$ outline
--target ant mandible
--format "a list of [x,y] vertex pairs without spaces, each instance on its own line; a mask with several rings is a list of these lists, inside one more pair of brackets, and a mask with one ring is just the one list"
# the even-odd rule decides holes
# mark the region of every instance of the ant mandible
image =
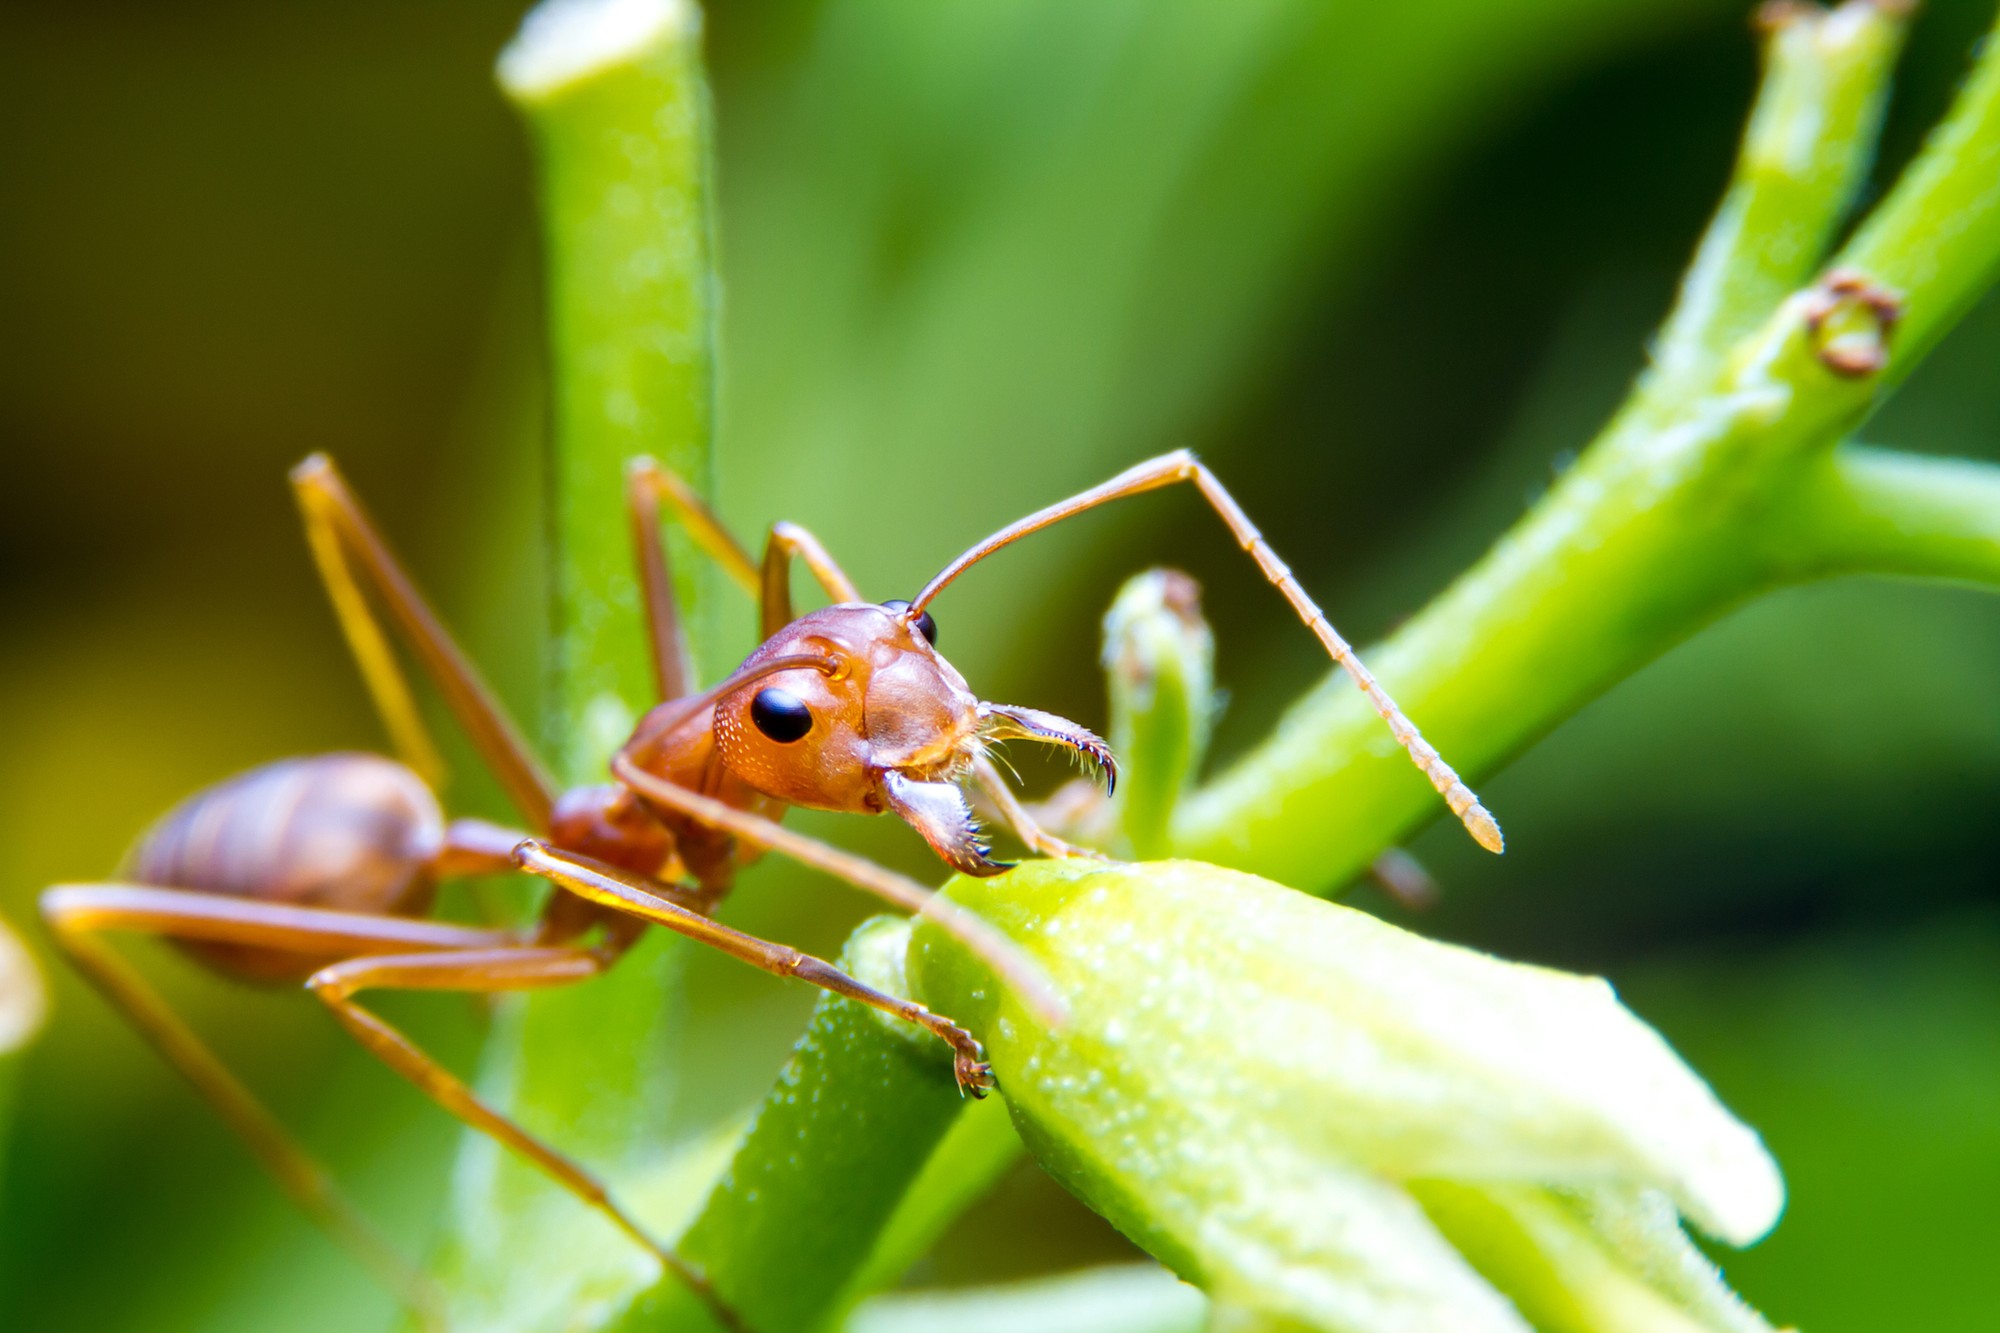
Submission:
[[[1348,674],[1480,845],[1501,851],[1499,825],[1384,692],[1212,473],[1184,450],[1156,458],[1005,527],[953,560],[909,602],[868,603],[812,534],[787,522],[772,527],[760,568],[680,478],[646,458],[628,469],[628,502],[659,698],[609,765],[612,783],[559,792],[324,455],[311,456],[290,474],[313,553],[346,636],[403,761],[342,753],[269,763],[195,795],[161,819],[129,854],[118,882],[51,887],[40,899],[44,917],[64,951],[210,1102],[296,1201],[421,1312],[435,1309],[427,1284],[357,1215],[326,1174],[154,992],[97,937],[107,931],[167,936],[220,972],[251,981],[301,981],[364,1046],[452,1114],[523,1155],[686,1279],[730,1325],[739,1323],[701,1273],[657,1241],[581,1167],[513,1122],[356,999],[372,989],[502,993],[575,984],[610,968],[651,924],[662,925],[779,975],[794,976],[922,1026],[950,1046],[959,1087],[977,1097],[995,1084],[978,1041],[948,1018],[865,985],[822,960],[726,927],[711,916],[743,862],[775,850],[930,919],[959,938],[1047,1020],[1059,1020],[1061,1004],[1036,966],[992,926],[906,877],[779,825],[787,806],[901,816],[958,872],[996,875],[962,787],[978,787],[1032,852],[1067,856],[1077,851],[1038,827],[985,753],[990,743],[1015,737],[1067,748],[1115,781],[1110,750],[1084,727],[1042,711],[981,702],[938,651],[929,603],[968,567],[1024,536],[1109,501],[1189,481]],[[659,528],[662,502],[733,579],[760,599],[763,644],[718,686],[693,691]],[[427,777],[442,768],[377,610],[378,603],[498,778],[529,831],[472,819],[445,820]],[[557,886],[529,934],[427,920],[441,878],[519,870]],[[793,560],[804,564],[834,604],[795,618],[789,586]]]

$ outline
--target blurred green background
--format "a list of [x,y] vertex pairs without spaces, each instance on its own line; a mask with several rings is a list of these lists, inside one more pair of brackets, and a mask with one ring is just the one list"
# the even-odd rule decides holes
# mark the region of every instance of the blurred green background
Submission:
[[[957,549],[1009,517],[1166,447],[1200,448],[1351,636],[1366,641],[1409,612],[1518,516],[1618,400],[1725,177],[1757,72],[1745,5],[1721,0],[1445,0],[1419,7],[1286,0],[920,3],[717,3],[710,13],[725,284],[721,508],[746,536],[783,516],[815,528],[873,596],[906,595]],[[296,534],[283,469],[313,448],[334,452],[508,699],[532,717],[538,684],[540,353],[532,207],[524,141],[489,77],[521,4],[12,3],[0,10],[0,434],[6,465],[0,548],[1,915],[25,928],[44,884],[106,875],[148,820],[189,790],[276,755],[382,743]],[[1742,610],[1621,686],[1482,789],[1510,833],[1500,861],[1437,829],[1413,846],[1444,883],[1444,906],[1413,919],[1364,889],[1355,900],[1435,934],[1610,977],[1773,1146],[1793,1190],[1789,1216],[1727,1271],[1772,1318],[1814,1330],[1991,1329],[2000,1170],[2000,841],[2000,603],[1972,591],[1845,583],[1795,591]],[[0,1187],[0,1328],[31,1330],[343,1330],[380,1325],[389,1306],[289,1208],[195,1101],[94,996],[56,974],[56,1018],[25,1068]],[[972,574],[937,607],[944,646],[982,694],[1103,721],[1094,620],[1127,573],[1171,561],[1204,580],[1232,702],[1218,746],[1240,749],[1318,672],[1317,650],[1191,497],[1167,494],[1047,535]],[[421,1246],[448,1186],[454,1126],[353,1048],[307,999],[229,988],[147,945],[149,969],[409,1248]],[[946,1284],[1058,1269],[1126,1253],[1120,1240],[1025,1166],[911,1278]],[[1872,439],[1918,450],[2000,457],[2000,307],[1989,301],[1872,426]],[[746,1105],[773,1075],[811,997],[716,957],[697,967],[703,1106]],[[1991,4],[1936,0],[1914,26],[1876,188],[1944,106]],[[846,890],[766,865],[749,875],[726,918],[807,948],[832,949],[868,906]],[[475,1059],[482,1011],[462,999],[388,997],[382,1007],[460,1069]],[[906,829],[810,818],[800,824],[932,874]],[[465,774],[452,805],[493,810],[491,788]]]

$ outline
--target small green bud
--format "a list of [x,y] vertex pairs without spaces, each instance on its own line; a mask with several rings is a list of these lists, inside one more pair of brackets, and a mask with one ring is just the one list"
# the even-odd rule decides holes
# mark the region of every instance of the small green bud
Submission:
[[1187,574],[1157,568],[1134,577],[1121,590],[1104,618],[1103,664],[1107,672],[1110,698],[1110,740],[1121,766],[1119,809],[1123,832],[1134,853],[1141,858],[1159,855],[1165,849],[1170,821],[1181,794],[1198,769],[1208,744],[1215,708],[1213,635],[1201,614],[1199,586]]

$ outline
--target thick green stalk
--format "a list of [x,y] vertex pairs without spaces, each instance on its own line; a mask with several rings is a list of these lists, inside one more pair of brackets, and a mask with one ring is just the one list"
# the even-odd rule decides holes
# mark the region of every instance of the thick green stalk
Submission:
[[[547,469],[553,624],[546,726],[559,778],[567,783],[605,782],[605,761],[650,699],[651,683],[623,499],[624,464],[650,452],[705,491],[712,471],[715,295],[710,214],[710,108],[700,52],[700,13],[685,0],[551,4],[531,14],[500,62],[500,81],[533,132],[545,237],[554,415]],[[591,987],[550,992],[506,1005],[489,1047],[481,1089],[526,1124],[609,1177],[615,1192],[644,1194],[646,1181],[667,1170],[663,1138],[673,1090],[681,944],[659,932]],[[495,1325],[515,1321],[504,1295],[511,1283],[595,1293],[647,1284],[653,1261],[530,1168],[472,1135],[460,1162],[456,1238],[459,1287],[485,1296]],[[706,606],[698,561],[677,559],[679,599],[698,643]]]
[[[624,526],[624,463],[641,454],[653,454],[704,493],[711,487],[716,299],[710,202],[710,105],[700,55],[701,16],[690,0],[658,0],[650,4],[556,4],[532,13],[499,67],[502,86],[520,108],[534,136],[547,253],[555,425],[548,464],[554,609],[549,736],[561,778],[571,783],[604,781],[606,757],[626,736],[651,692],[630,540]],[[691,556],[675,561],[683,614],[701,615],[701,566]]]
[[[2000,257],[2000,60],[1989,53],[1919,160],[1832,267],[1857,271],[1895,291],[1904,306],[1885,373],[1840,376],[1817,353],[1808,323],[1812,292],[1786,299],[1693,390],[1668,376],[1649,377],[1575,468],[1491,553],[1370,658],[1379,676],[1445,755],[1470,774],[1486,773],[1630,671],[1749,595],[1798,574],[1791,508],[1829,450],[1855,427],[1989,283]],[[1333,677],[1293,708],[1273,737],[1181,807],[1172,830],[1175,852],[1255,870],[1323,891],[1341,885],[1376,852],[1437,811],[1435,799],[1411,771],[1353,690]],[[1823,228],[1846,206],[1844,193],[1795,191],[1796,231]],[[1828,96],[1850,101],[1877,96],[1865,78],[1824,83]],[[1757,248],[1717,244],[1720,252],[1743,255],[1755,281],[1769,280],[1768,256]],[[1862,139],[1811,140],[1839,162],[1866,152]],[[1676,315],[1668,329],[1708,328],[1709,321]],[[1820,123],[1857,122],[1859,112],[1839,117],[1820,106]]]

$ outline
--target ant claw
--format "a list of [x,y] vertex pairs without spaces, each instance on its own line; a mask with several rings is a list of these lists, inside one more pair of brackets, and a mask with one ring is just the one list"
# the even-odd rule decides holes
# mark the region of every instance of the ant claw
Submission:
[[975,1044],[972,1052],[959,1052],[954,1058],[954,1074],[962,1096],[969,1096],[975,1100],[983,1100],[989,1091],[998,1085],[990,1064],[979,1057],[982,1053]]

